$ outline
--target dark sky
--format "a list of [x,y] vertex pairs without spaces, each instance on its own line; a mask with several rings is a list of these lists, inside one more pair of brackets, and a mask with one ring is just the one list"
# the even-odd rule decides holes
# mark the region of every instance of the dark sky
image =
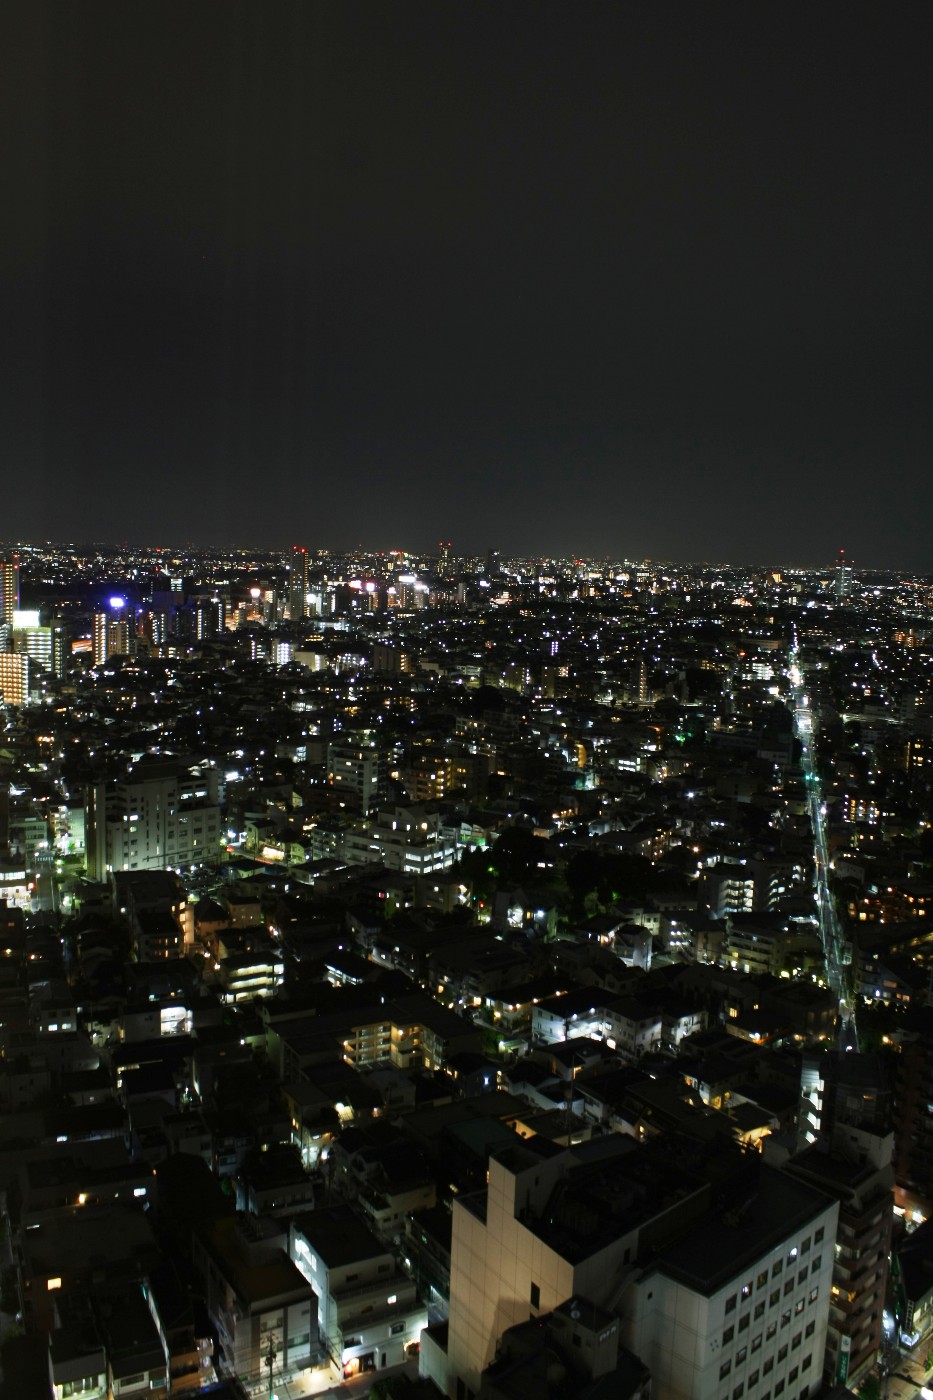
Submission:
[[460,548],[802,564],[830,559],[841,546],[866,565],[933,570],[931,118],[932,8],[927,4],[529,0],[357,0],[22,3],[0,21],[0,128],[4,133],[0,411],[0,538],[424,548],[443,536]]

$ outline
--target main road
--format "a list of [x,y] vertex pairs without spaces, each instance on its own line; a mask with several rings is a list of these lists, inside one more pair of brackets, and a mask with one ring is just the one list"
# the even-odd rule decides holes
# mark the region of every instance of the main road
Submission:
[[801,746],[801,760],[807,795],[807,808],[813,839],[815,870],[815,902],[828,984],[839,1001],[839,1043],[841,1048],[857,1049],[855,1004],[850,985],[849,965],[852,961],[852,948],[841,929],[829,881],[829,856],[824,821],[825,813],[820,776],[816,764],[814,743],[816,719],[807,693],[795,634],[789,657],[788,672],[796,733]]

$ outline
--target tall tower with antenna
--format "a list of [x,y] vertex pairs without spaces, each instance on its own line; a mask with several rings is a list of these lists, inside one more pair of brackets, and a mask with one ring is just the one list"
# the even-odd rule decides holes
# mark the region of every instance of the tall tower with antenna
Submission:
[[840,549],[835,571],[835,594],[837,603],[846,603],[852,591],[854,581],[853,570],[854,561],[846,560],[844,548]]

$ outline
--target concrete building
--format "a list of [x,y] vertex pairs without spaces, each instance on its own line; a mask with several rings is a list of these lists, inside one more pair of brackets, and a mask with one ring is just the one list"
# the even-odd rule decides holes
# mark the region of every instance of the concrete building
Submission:
[[706,1149],[671,1136],[643,1147],[617,1136],[561,1151],[535,1143],[507,1149],[490,1159],[487,1190],[454,1199],[449,1324],[446,1338],[429,1332],[422,1341],[422,1370],[455,1400],[475,1395],[502,1333],[581,1295],[620,1320],[620,1340],[650,1370],[657,1400],[739,1400],[747,1388],[760,1400],[783,1394],[798,1400],[818,1388],[829,1313],[829,1289],[838,1205],[725,1143]]
[[832,1287],[833,1296],[825,1364],[826,1383],[853,1384],[873,1366],[883,1342],[883,1312],[888,1280],[888,1263],[893,1223],[894,1153],[893,1100],[884,1065],[878,1057],[855,1053],[835,1053],[804,1057],[801,1076],[802,1099],[798,1133],[798,1154],[788,1161],[785,1169],[839,1201],[840,1213]]
[[86,789],[85,822],[88,874],[102,882],[110,871],[153,870],[190,867],[216,860],[220,848],[221,822],[216,771],[204,764],[187,767],[171,759],[148,759],[137,764],[127,780],[110,785],[98,784]]
[[0,621],[12,626],[14,612],[20,608],[20,568],[18,556],[0,559]]
[[418,1342],[427,1321],[427,1310],[418,1298],[415,1283],[399,1273],[392,1253],[348,1206],[325,1208],[294,1217],[290,1226],[290,1255],[313,1288],[318,1302],[318,1325],[323,1346],[346,1378],[400,1364]]
[[133,620],[126,608],[124,599],[111,599],[111,609],[94,612],[92,626],[92,642],[94,665],[103,665],[112,657],[129,655],[135,644],[135,632]]
[[0,651],[0,703],[16,706],[29,704],[30,670],[30,657],[23,653]]
[[384,794],[385,772],[385,758],[374,748],[344,743],[327,745],[327,782],[343,800],[348,811],[364,815],[372,811]]
[[314,1292],[287,1252],[288,1234],[278,1225],[240,1214],[204,1223],[193,1235],[192,1258],[205,1283],[207,1307],[218,1328],[218,1337],[228,1364],[239,1376],[257,1380],[264,1376],[270,1349],[274,1357],[274,1370],[291,1371],[306,1368],[317,1353],[317,1324]]
[[344,834],[341,849],[342,858],[349,864],[380,864],[389,869],[415,875],[426,875],[447,869],[453,865],[459,854],[457,843],[443,836],[439,817],[422,807],[399,807],[380,812],[375,819],[361,823]]

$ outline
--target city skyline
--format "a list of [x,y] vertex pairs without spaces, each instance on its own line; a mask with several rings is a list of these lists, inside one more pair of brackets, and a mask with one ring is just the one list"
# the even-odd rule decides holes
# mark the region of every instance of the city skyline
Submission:
[[424,548],[442,534],[478,551],[509,539],[516,553],[829,564],[840,544],[865,567],[928,570],[929,456],[929,185],[928,12],[810,11],[805,18],[767,7],[630,7],[374,5],[365,1],[339,6],[204,4],[183,13],[156,5],[114,13],[83,6],[53,18],[41,3],[16,18],[20,64],[7,85],[14,113],[10,217],[0,243],[0,268],[11,294],[5,330],[4,534],[23,539],[193,538],[199,542],[400,540]]

